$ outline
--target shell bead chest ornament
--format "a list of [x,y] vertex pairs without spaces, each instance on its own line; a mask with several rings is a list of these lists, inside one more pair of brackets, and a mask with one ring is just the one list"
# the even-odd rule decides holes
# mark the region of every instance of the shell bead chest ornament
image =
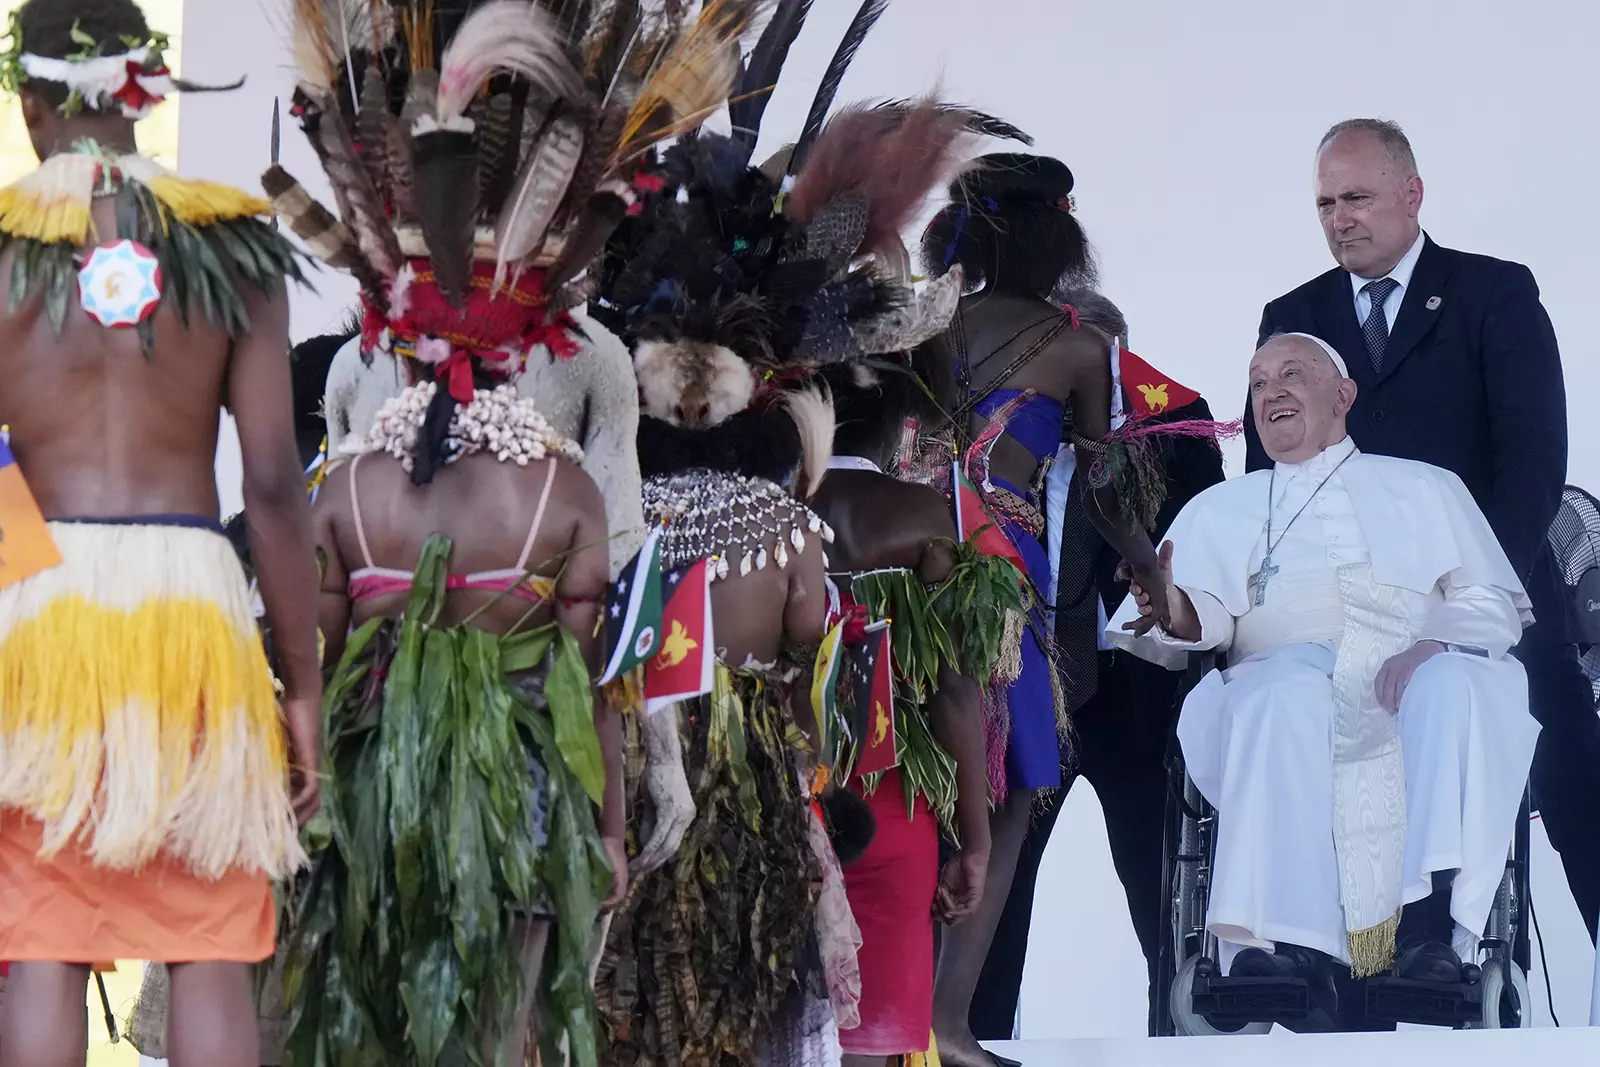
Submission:
[[[490,390],[476,390],[469,401],[455,409],[444,441],[448,464],[465,456],[485,452],[494,454],[498,460],[523,466],[554,456],[581,463],[582,448],[556,431],[529,400],[520,397],[513,385],[502,385]],[[370,434],[341,449],[347,453],[384,452],[396,458],[408,473],[412,470],[414,449],[439,385],[429,380],[408,388],[382,405]]]
[[[790,546],[797,554],[804,551],[808,536],[818,536],[825,545],[834,542],[833,530],[817,515],[771,481],[732,473],[697,470],[648,480],[644,486],[644,506],[647,520],[663,525],[663,562],[669,567],[714,556],[713,580],[742,577],[768,566],[769,560],[783,570],[788,566]],[[769,533],[777,539],[770,555],[765,543]]]

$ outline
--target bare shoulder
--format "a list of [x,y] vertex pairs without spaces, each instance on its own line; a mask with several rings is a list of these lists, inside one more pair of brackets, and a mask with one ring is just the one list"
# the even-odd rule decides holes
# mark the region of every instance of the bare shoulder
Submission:
[[[597,484],[589,474],[576,463],[565,458],[556,458],[552,495],[557,496],[585,517],[605,524],[606,516],[603,498]],[[536,476],[541,483],[549,475],[530,469],[529,473]]]
[[1053,358],[1071,362],[1076,365],[1109,366],[1109,352],[1111,340],[1092,327],[1085,325],[1075,329],[1069,327],[1056,335],[1047,350]]
[[950,505],[943,493],[927,485],[896,480],[895,503],[896,513],[908,531],[925,540],[937,538],[954,538],[957,532]]

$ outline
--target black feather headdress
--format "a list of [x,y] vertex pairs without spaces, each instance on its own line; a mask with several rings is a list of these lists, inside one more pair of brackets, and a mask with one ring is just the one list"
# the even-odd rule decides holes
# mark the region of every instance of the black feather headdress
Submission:
[[[849,367],[913,347],[945,329],[960,293],[959,274],[917,292],[905,266],[910,261],[899,236],[923,201],[954,175],[966,147],[984,134],[1026,139],[1022,132],[991,116],[931,99],[853,106],[829,115],[848,65],[886,6],[886,0],[868,0],[858,12],[825,75],[795,149],[780,167],[750,165],[767,97],[810,4],[782,3],[743,69],[739,98],[730,105],[731,137],[695,130],[652,158],[640,186],[648,190],[636,212],[619,226],[600,263],[597,315],[633,348],[644,419],[640,452],[651,463],[690,463],[768,477],[766,469],[793,470],[803,453],[808,471],[816,466],[814,441],[832,440],[832,408],[793,400],[822,384],[822,370]],[[780,401],[800,420],[798,436],[756,432],[768,423],[747,417]],[[730,446],[730,435],[751,434],[749,448]]]

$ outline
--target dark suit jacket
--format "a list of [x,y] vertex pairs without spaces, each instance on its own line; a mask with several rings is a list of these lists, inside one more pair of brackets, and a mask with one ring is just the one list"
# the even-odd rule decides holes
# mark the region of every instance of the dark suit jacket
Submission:
[[[1431,463],[1457,473],[1484,512],[1531,597],[1537,622],[1525,635],[1525,646],[1542,647],[1576,639],[1570,602],[1547,547],[1547,533],[1559,507],[1567,469],[1567,427],[1563,377],[1556,337],[1530,270],[1523,265],[1443,248],[1426,238],[1390,337],[1382,374],[1375,376],[1356,314],[1350,275],[1337,267],[1265,306],[1257,345],[1279,332],[1308,332],[1327,340],[1344,358],[1360,390],[1348,420],[1349,433],[1361,450]],[[1247,470],[1270,467],[1251,417],[1246,416]]]

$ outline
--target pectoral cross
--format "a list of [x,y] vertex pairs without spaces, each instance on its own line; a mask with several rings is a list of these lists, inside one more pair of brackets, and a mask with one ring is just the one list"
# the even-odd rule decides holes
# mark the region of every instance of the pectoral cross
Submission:
[[1273,564],[1270,551],[1263,559],[1259,570],[1248,579],[1255,587],[1254,606],[1262,606],[1265,602],[1267,586],[1271,578],[1279,572],[1280,568]]

